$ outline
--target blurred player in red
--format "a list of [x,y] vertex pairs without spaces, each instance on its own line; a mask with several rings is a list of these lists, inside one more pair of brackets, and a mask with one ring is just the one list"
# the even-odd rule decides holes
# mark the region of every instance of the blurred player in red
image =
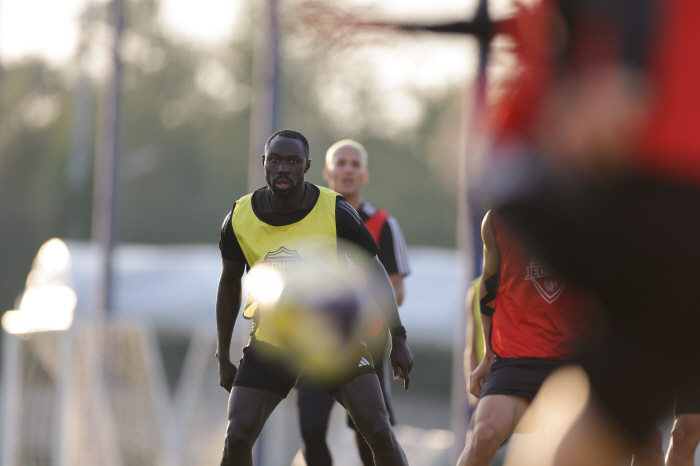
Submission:
[[[362,187],[370,180],[367,165],[368,154],[364,146],[353,140],[341,140],[332,145],[327,151],[323,175],[332,190],[344,196],[347,201],[358,213],[379,246],[378,257],[387,272],[395,293],[397,305],[401,306],[404,296],[404,286],[403,279],[410,271],[404,238],[397,221],[386,212],[362,200]],[[330,414],[334,401],[318,384],[303,378],[297,384],[297,400],[304,455],[308,466],[330,466],[333,462],[325,439]],[[366,335],[364,340],[373,360],[392,425],[394,421],[390,389],[388,382],[390,371],[386,356],[389,332],[378,313],[373,335]],[[356,440],[361,459],[365,466],[374,466],[372,452],[348,415],[348,424],[355,432]]]
[[482,235],[484,246],[484,264],[480,292],[481,322],[486,343],[485,357],[472,373],[470,383],[470,392],[479,399],[474,416],[474,431],[458,462],[459,466],[486,466],[490,464],[500,446],[510,437],[547,376],[573,359],[577,340],[584,334],[597,311],[590,301],[540,259],[523,246],[497,215],[487,212],[482,225]]
[[594,351],[582,355],[581,361],[590,382],[592,399],[557,449],[555,465],[615,465],[636,446],[642,446],[653,425],[672,405],[676,391],[684,392],[698,382],[700,371],[700,315],[697,311],[697,270],[700,259],[700,122],[700,55],[697,51],[700,3],[695,0],[545,0],[521,11],[500,30],[514,37],[520,68],[494,121],[493,176],[486,176],[495,210],[525,243],[571,281],[585,288],[606,307],[608,319],[605,337]]

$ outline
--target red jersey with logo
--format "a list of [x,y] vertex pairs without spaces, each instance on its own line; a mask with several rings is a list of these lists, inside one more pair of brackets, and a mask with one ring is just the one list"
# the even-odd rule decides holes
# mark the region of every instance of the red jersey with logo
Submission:
[[500,256],[500,279],[497,292],[495,311],[492,317],[491,347],[495,354],[503,358],[535,358],[557,360],[571,359],[574,355],[573,347],[576,335],[582,331],[582,323],[586,321],[590,313],[586,298],[546,264],[519,243],[497,216],[492,214],[492,223]]

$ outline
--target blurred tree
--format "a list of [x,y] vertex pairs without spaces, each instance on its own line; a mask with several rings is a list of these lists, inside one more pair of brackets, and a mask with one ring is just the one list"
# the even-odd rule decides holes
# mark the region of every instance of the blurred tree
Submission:
[[[437,77],[430,54],[444,48],[454,51],[453,62],[459,62],[460,52],[466,69],[469,61],[469,48],[476,44],[464,37],[438,38],[422,35],[409,35],[379,28],[354,29],[341,23],[333,24],[332,17],[324,16],[316,20],[303,11],[311,2],[291,0],[283,3],[281,56],[283,65],[282,122],[306,135],[311,144],[313,161],[309,181],[324,184],[321,174],[326,149],[338,139],[355,138],[365,145],[369,154],[370,182],[364,191],[364,198],[388,210],[400,221],[407,243],[455,247],[458,162],[460,155],[460,107],[466,80],[464,74]],[[362,18],[376,17],[376,13],[363,5]],[[433,138],[438,135],[442,139],[438,145]]]
[[60,73],[38,60],[32,60],[6,69],[3,78],[2,106],[3,120],[0,126],[0,236],[2,243],[2,256],[0,260],[0,302],[3,311],[12,308],[15,300],[22,289],[34,256],[45,240],[56,235],[61,221],[65,191],[64,165],[70,131],[70,94],[65,88],[65,83]]
[[[163,29],[157,20],[158,0],[129,0],[126,11],[126,26],[123,46],[124,74],[118,198],[117,240],[125,242],[164,243],[201,242],[216,244],[221,222],[235,200],[247,192],[253,21],[239,21],[239,29],[228,43],[212,46],[185,40]],[[301,46],[310,39],[283,23],[282,70],[282,126],[297,129],[309,137],[314,161],[308,180],[322,185],[321,171],[326,148],[338,139],[352,137],[364,142],[370,154],[371,179],[365,198],[391,211],[400,221],[408,243],[455,247],[455,193],[453,177],[457,170],[435,170],[435,160],[456,161],[460,86],[453,84],[436,91],[418,87],[376,88],[377,78],[365,64],[366,55],[329,49],[322,52]],[[37,59],[5,65],[2,86],[0,132],[0,234],[3,246],[0,261],[0,311],[12,308],[40,245],[51,237],[89,239],[92,190],[89,173],[84,183],[68,182],[74,142],[79,77],[73,65],[57,69]],[[94,96],[102,95],[103,80],[96,64],[88,65]],[[98,37],[105,24],[104,14],[92,15],[85,26]],[[92,110],[91,134],[96,127],[94,107],[101,104],[100,98],[81,101]],[[242,11],[245,16],[252,19],[257,2],[248,1]],[[94,149],[94,133],[87,144]],[[97,39],[88,45],[99,48]],[[98,55],[94,50],[87,57]]]
[[120,241],[165,243],[182,242],[217,242],[218,228],[234,199],[246,193],[250,89],[251,43],[233,41],[218,47],[208,47],[180,41],[157,28],[155,19],[158,3],[152,0],[131,2],[131,10],[127,13],[128,31],[124,46],[125,76],[123,124],[123,154],[120,174],[119,237]]

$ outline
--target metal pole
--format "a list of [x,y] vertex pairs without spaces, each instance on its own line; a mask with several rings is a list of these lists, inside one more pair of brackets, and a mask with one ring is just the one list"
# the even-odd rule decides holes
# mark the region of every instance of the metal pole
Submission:
[[[257,35],[254,39],[255,48],[254,52],[253,75],[254,90],[251,109],[251,121],[249,143],[248,176],[248,191],[251,192],[266,185],[261,158],[266,139],[278,129],[279,109],[279,50],[278,0],[268,0],[263,8],[261,27],[257,29]],[[270,430],[274,430],[274,421],[268,423],[256,442],[253,452],[254,465],[259,466],[266,466],[271,463],[267,457],[266,447]],[[270,437],[275,438],[274,434]]]
[[[457,244],[461,259],[460,282],[460,292],[463,312],[458,313],[455,325],[455,336],[453,347],[452,380],[451,395],[452,413],[451,426],[455,436],[454,452],[454,462],[465,447],[466,434],[472,413],[472,408],[469,402],[468,388],[466,378],[473,368],[469,367],[469,360],[465,361],[466,349],[471,347],[471,334],[469,330],[473,328],[473,322],[470,305],[466,303],[467,290],[472,280],[477,276],[481,261],[481,246],[480,225],[481,207],[475,204],[469,195],[470,164],[468,159],[473,158],[481,148],[481,138],[473,122],[479,121],[480,115],[485,107],[486,91],[486,68],[490,41],[488,37],[477,36],[479,57],[478,70],[473,94],[466,97],[462,112],[463,117],[462,140],[462,157],[459,164],[460,169],[457,208]],[[488,19],[488,0],[480,0],[475,17],[476,21]]]
[[253,77],[254,89],[251,110],[251,122],[249,142],[248,187],[249,192],[264,186],[265,182],[261,160],[264,145],[268,137],[276,131],[279,126],[279,50],[278,0],[267,0],[263,15],[262,26],[256,30],[258,34],[254,39],[255,45]]
[[89,432],[91,438],[94,434],[99,449],[88,449],[88,461],[108,466],[119,466],[121,462],[117,446],[118,442],[109,405],[106,401],[107,397],[106,385],[103,372],[104,362],[104,339],[107,333],[104,324],[106,316],[112,310],[112,299],[113,251],[115,242],[115,230],[117,179],[118,171],[117,164],[121,106],[121,84],[122,64],[120,54],[120,47],[124,23],[123,18],[123,0],[112,0],[108,6],[113,37],[110,51],[111,57],[111,72],[102,109],[101,133],[97,143],[95,164],[92,237],[99,259],[94,292],[89,310],[91,314],[86,328],[85,359],[87,377],[92,385],[85,399],[88,414],[99,415],[99,419],[87,419],[88,422],[95,422],[101,427],[95,432]]
[[111,51],[112,68],[103,110],[102,133],[98,143],[94,179],[94,192],[92,237],[99,249],[100,261],[95,292],[93,312],[108,313],[111,307],[112,255],[115,242],[115,215],[117,183],[117,163],[121,98],[121,84],[122,64],[119,51],[123,29],[123,0],[112,0],[109,8],[113,32],[113,41]]

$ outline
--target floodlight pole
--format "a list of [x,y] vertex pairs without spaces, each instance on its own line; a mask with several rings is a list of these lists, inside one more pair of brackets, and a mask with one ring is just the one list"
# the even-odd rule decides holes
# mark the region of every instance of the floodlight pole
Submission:
[[[261,158],[264,145],[268,137],[278,129],[279,117],[279,27],[278,19],[279,9],[279,0],[267,0],[262,7],[259,22],[261,26],[255,30],[256,34],[253,39],[254,48],[253,59],[253,84],[254,88],[251,103],[251,117],[249,141],[248,166],[248,193],[263,187],[266,183]],[[253,458],[255,466],[267,466],[272,464],[274,458],[267,458],[275,455],[265,445],[269,443],[270,429],[274,429],[273,423],[269,421],[267,427],[262,431],[255,444],[253,451]],[[275,438],[275,434],[270,437]]]
[[113,308],[113,254],[116,232],[116,209],[118,170],[118,155],[120,127],[122,63],[120,53],[124,23],[124,0],[111,0],[108,6],[108,12],[112,35],[110,54],[111,69],[102,106],[100,128],[96,146],[93,197],[92,224],[92,240],[97,252],[97,266],[93,292],[89,308],[88,324],[85,336],[85,370],[92,387],[86,402],[95,404],[103,409],[99,414],[101,428],[91,434],[96,434],[96,440],[100,446],[99,450],[88,452],[88,462],[111,466],[118,466],[122,463],[118,453],[117,444],[118,440],[114,431],[111,410],[107,401],[107,391],[104,373],[105,323],[106,318]]
[[261,160],[264,144],[269,136],[275,132],[279,126],[279,26],[278,22],[279,0],[268,0],[263,8],[261,27],[257,28],[254,40],[253,83],[254,88],[251,106],[251,119],[249,141],[248,180],[248,191],[251,192],[265,185],[263,170]]
[[112,278],[113,272],[112,257],[115,241],[116,200],[118,167],[117,161],[121,106],[121,87],[122,65],[120,54],[120,46],[124,23],[123,16],[123,0],[112,0],[109,6],[113,35],[111,51],[111,63],[112,67],[103,108],[102,127],[96,151],[92,224],[92,240],[98,247],[100,260],[96,283],[93,311],[107,314],[112,306]]
[[[477,34],[479,61],[473,93],[464,100],[471,105],[463,105],[462,150],[460,163],[459,184],[457,206],[457,243],[460,254],[460,294],[463,312],[458,313],[454,336],[453,352],[451,399],[452,411],[451,428],[455,435],[453,451],[455,462],[464,448],[467,430],[473,410],[469,402],[469,388],[466,382],[466,376],[475,368],[469,367],[467,355],[471,353],[473,321],[471,310],[471,303],[466,303],[467,292],[472,280],[480,274],[482,254],[480,229],[481,207],[470,195],[471,187],[468,181],[475,176],[468,171],[476,164],[468,162],[480,157],[479,151],[483,150],[483,137],[474,126],[482,117],[486,104],[486,70],[490,41],[490,37]],[[480,0],[474,19],[476,23],[487,23],[489,19],[488,0]]]

